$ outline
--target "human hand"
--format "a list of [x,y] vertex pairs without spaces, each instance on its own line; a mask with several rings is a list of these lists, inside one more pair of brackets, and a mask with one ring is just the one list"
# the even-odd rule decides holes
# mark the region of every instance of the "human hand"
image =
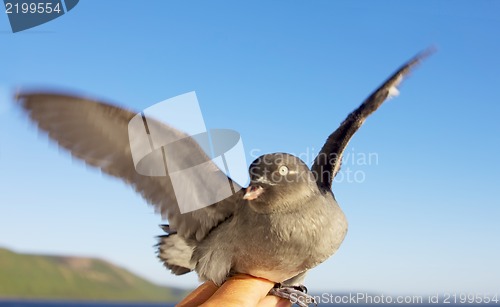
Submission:
[[229,278],[221,287],[217,287],[214,283],[209,281],[204,283],[191,293],[176,306],[179,307],[191,307],[198,306],[209,307],[230,306],[253,307],[291,307],[291,301],[271,295],[267,295],[269,291],[273,288],[274,282],[264,279],[242,274],[238,274]]

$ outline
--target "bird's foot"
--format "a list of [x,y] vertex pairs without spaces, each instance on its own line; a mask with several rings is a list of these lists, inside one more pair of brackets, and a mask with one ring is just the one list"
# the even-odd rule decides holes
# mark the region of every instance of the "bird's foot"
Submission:
[[273,295],[289,300],[291,303],[296,304],[301,307],[307,307],[311,304],[317,305],[317,303],[313,296],[307,294],[307,289],[304,285],[292,286],[284,286],[278,283],[270,290],[269,294]]

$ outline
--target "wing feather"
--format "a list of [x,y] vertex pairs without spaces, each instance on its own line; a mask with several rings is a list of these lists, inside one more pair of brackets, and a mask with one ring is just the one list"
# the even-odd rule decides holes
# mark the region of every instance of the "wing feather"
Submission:
[[[183,214],[180,213],[171,180],[169,176],[145,176],[138,173],[135,169],[129,142],[128,129],[129,122],[137,113],[122,108],[90,99],[55,93],[19,93],[17,99],[32,121],[60,146],[66,149],[74,156],[84,161],[89,165],[99,168],[102,172],[121,179],[128,183],[150,203],[164,217],[168,218],[171,227],[181,236],[185,238],[200,240],[215,226],[230,216],[236,208],[241,193],[237,193],[222,201],[201,209]],[[204,153],[195,141],[187,139],[179,150],[176,159],[192,159],[189,163],[195,163]],[[187,135],[167,125],[157,122],[160,127],[162,133],[183,137]],[[219,171],[214,164],[209,166]],[[231,180],[225,176],[220,180]],[[185,161],[178,161],[181,166]]]
[[341,163],[342,155],[350,140],[354,134],[362,125],[368,116],[377,110],[388,97],[398,95],[397,87],[408,73],[425,58],[434,52],[434,49],[430,48],[416,55],[401,67],[391,76],[361,104],[357,109],[350,113],[337,129],[327,138],[326,142],[315,159],[311,169],[315,175],[319,187],[327,190],[331,189],[333,179],[340,169]]

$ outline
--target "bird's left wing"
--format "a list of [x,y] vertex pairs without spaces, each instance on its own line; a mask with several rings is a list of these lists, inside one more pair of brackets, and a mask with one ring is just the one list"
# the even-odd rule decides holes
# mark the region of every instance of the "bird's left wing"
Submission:
[[[129,135],[129,123],[136,113],[113,105],[85,98],[55,93],[34,92],[17,94],[17,100],[33,122],[60,146],[70,151],[72,155],[107,174],[120,178],[130,185],[161,213],[163,217],[167,217],[171,228],[183,237],[200,240],[215,226],[232,215],[242,196],[239,186],[218,169],[210,160],[196,142],[185,134],[167,125],[148,118],[149,128],[158,131],[164,136],[183,140],[176,145],[173,157],[170,157],[168,167],[181,168],[187,165],[197,165],[204,162],[204,171],[208,172],[210,180],[220,182],[221,186],[231,184],[233,188],[232,196],[201,209],[182,214],[178,205],[176,193],[196,193],[191,186],[181,186],[182,191],[174,191],[170,176],[149,176],[139,174],[136,170],[132,156]],[[193,186],[204,187],[203,178],[193,177],[192,182]]]

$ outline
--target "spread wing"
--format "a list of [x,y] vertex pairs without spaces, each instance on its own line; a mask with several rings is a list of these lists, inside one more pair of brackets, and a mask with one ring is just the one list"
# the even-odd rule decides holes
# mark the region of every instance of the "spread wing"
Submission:
[[428,49],[412,58],[400,68],[391,76],[376,90],[355,110],[342,122],[339,128],[330,135],[315,160],[311,168],[317,179],[318,186],[325,189],[331,189],[333,179],[339,170],[340,171],[342,155],[347,145],[354,134],[361,126],[369,115],[376,111],[380,106],[388,97],[398,95],[397,87],[408,73],[425,58],[434,52],[434,49]]
[[[220,171],[210,160],[196,142],[183,133],[167,125],[148,118],[148,124],[163,135],[175,139],[183,139],[176,146],[172,165],[170,157],[168,168],[189,165],[196,165],[204,161],[205,171],[210,172],[210,178],[226,184],[231,183],[234,191],[238,191],[228,198],[201,209],[181,214],[175,193],[170,176],[145,176],[138,173],[134,165],[129,138],[129,122],[137,114],[119,107],[85,98],[53,93],[22,93],[17,95],[17,100],[33,122],[60,146],[70,151],[72,155],[83,160],[89,165],[99,168],[102,172],[121,179],[128,183],[148,201],[164,217],[168,218],[171,229],[177,231],[179,236],[200,240],[215,226],[232,215],[242,196],[239,186]],[[190,186],[182,187],[189,192]],[[204,185],[199,181],[196,186]],[[199,177],[192,180],[201,180]]]

